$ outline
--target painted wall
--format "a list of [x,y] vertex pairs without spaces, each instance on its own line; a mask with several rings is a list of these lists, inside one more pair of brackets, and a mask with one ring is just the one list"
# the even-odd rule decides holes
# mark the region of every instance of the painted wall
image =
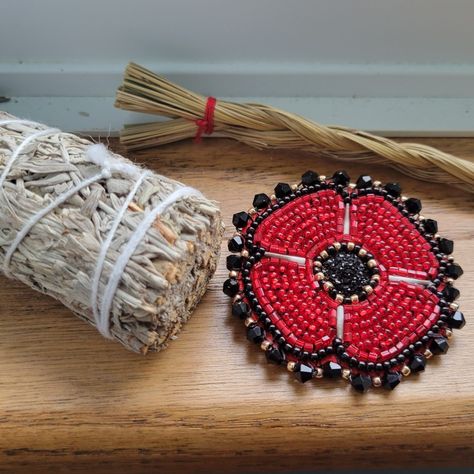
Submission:
[[[128,0],[0,0],[0,95],[20,98],[7,106],[17,113],[24,113],[34,107],[44,110],[46,102],[26,100],[30,97],[92,98],[101,96],[109,105],[126,62],[134,60],[201,92],[225,97],[284,98],[308,97],[314,100],[336,97],[341,108],[354,108],[353,99],[374,98],[373,103],[395,97],[428,101],[435,98],[451,105],[461,98],[468,99],[451,110],[457,116],[463,107],[471,119],[474,84],[474,3],[470,0],[281,0]],[[334,117],[329,117],[322,102],[315,102],[323,111],[322,121],[332,118],[348,123],[352,121],[350,109]],[[364,118],[360,125],[374,129]],[[47,118],[53,115],[45,112],[38,115]],[[105,126],[100,120],[92,128]],[[119,125],[114,115],[113,128]],[[438,123],[433,129],[447,127]],[[365,108],[361,101],[354,107]]]
[[370,62],[399,63],[474,63],[473,30],[474,3],[470,0],[199,0],[80,0],[1,0],[1,58],[3,62],[64,62],[77,61],[118,62],[133,58],[144,61],[185,62],[272,62],[276,64],[287,62],[365,63]]

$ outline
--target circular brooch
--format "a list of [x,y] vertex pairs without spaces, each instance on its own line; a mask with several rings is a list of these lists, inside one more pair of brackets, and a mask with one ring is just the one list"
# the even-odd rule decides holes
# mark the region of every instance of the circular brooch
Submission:
[[446,353],[453,328],[460,329],[466,323],[454,300],[460,295],[452,283],[464,272],[450,255],[453,251],[453,242],[439,236],[437,222],[420,215],[422,205],[418,199],[403,197],[398,183],[381,184],[365,174],[352,184],[346,171],[337,171],[331,179],[308,170],[297,185],[278,183],[273,195],[257,194],[249,211],[234,214],[233,223],[237,231],[228,243],[227,267],[231,273],[223,286],[224,293],[233,298],[232,315],[245,320],[248,340],[261,345],[269,362],[283,364],[302,382],[321,377],[344,377],[358,392],[364,392],[372,386],[393,389],[409,374],[424,371],[427,358]]

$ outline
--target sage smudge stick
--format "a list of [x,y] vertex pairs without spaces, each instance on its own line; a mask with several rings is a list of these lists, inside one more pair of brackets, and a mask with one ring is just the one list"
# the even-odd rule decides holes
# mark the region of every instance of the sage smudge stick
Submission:
[[[220,212],[216,204],[202,196],[199,192],[158,174],[141,169],[119,155],[113,154],[86,139],[32,122],[18,120],[13,116],[0,112],[0,171],[3,181],[0,191],[0,267],[5,274],[59,300],[81,318],[95,326],[99,326],[97,316],[107,305],[103,300],[105,294],[111,297],[104,328],[98,327],[103,334],[120,342],[130,350],[141,353],[161,350],[174,338],[204,293],[216,266],[223,230]],[[116,273],[116,287],[110,283]],[[117,273],[121,261],[124,270]],[[92,291],[96,275],[96,292]],[[100,156],[95,160],[92,151]]]

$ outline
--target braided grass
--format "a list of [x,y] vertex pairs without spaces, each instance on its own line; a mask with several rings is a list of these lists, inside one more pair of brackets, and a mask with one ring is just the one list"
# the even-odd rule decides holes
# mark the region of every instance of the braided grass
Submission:
[[[429,146],[413,143],[399,143],[384,137],[340,126],[325,126],[309,120],[301,116],[266,105],[249,103],[241,104],[218,100],[215,108],[213,137],[231,138],[260,149],[272,148],[309,151],[321,156],[346,161],[385,164],[406,174],[424,181],[449,183],[474,194],[474,163]],[[122,85],[117,92],[115,106],[127,110],[167,116],[172,120],[126,126],[121,133],[121,142],[129,149],[144,149],[191,138],[197,134],[195,121],[202,118],[207,98],[177,85],[134,63],[130,63],[126,68]]]

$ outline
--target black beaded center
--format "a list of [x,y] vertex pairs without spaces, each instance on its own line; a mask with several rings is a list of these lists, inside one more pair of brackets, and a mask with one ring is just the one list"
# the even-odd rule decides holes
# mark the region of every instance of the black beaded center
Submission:
[[364,287],[370,283],[371,277],[371,271],[358,255],[344,251],[339,252],[323,261],[321,269],[327,280],[331,282],[338,293],[346,297],[350,297],[351,295],[360,293]]

